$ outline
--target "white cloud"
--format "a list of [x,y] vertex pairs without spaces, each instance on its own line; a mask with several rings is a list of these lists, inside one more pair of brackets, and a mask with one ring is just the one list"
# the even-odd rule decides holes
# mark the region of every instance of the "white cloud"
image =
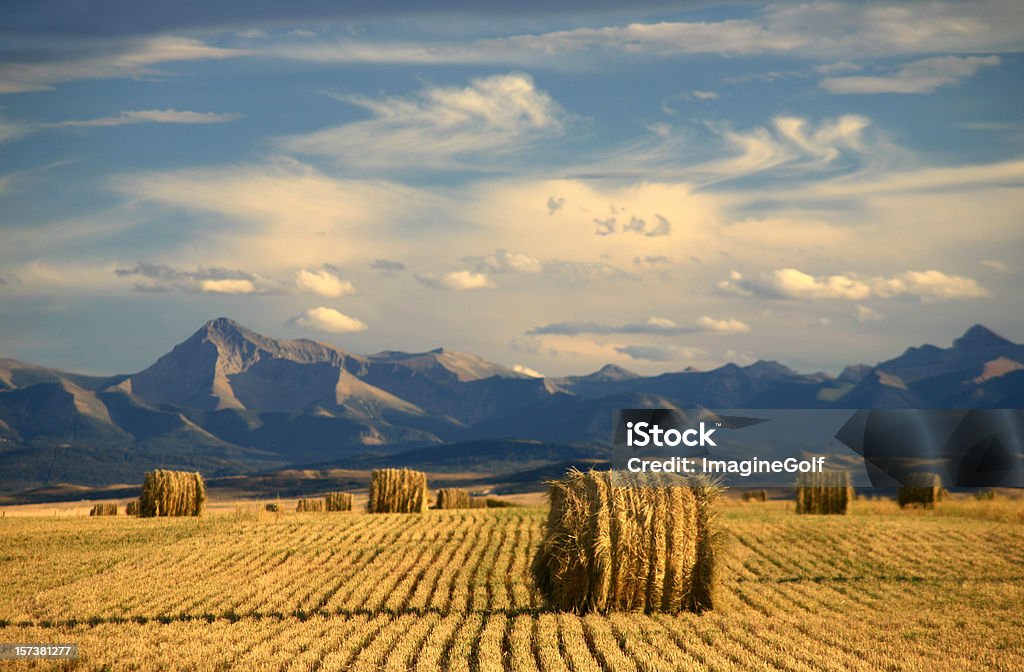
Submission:
[[474,266],[476,270],[482,273],[513,273],[536,274],[544,270],[544,265],[539,259],[525,253],[499,248],[494,254],[483,257],[467,257],[463,260]]
[[71,120],[43,126],[52,127],[101,127],[118,126],[141,123],[200,124],[224,123],[240,119],[242,115],[231,113],[226,114],[169,109],[162,110],[156,109],[149,110],[130,110],[120,112],[117,116],[80,120]]
[[337,298],[355,293],[355,288],[351,282],[340,278],[327,270],[322,269],[317,271],[300,270],[296,275],[295,282],[297,287],[302,291],[326,297]]
[[693,97],[699,100],[714,100],[719,98],[719,94],[714,91],[707,91],[695,90],[691,93]]
[[486,274],[465,270],[446,273],[440,277],[430,274],[416,275],[417,280],[423,284],[438,289],[447,289],[457,291],[473,290],[494,287],[493,283]]
[[523,365],[517,364],[513,366],[513,371],[517,372],[530,377],[539,378],[544,378],[543,374],[533,369]]
[[206,279],[199,282],[200,291],[207,293],[228,294],[252,294],[258,291],[252,281],[245,279]]
[[746,296],[765,296],[779,298],[813,300],[825,299],[862,300],[872,297],[889,298],[904,296],[914,296],[925,302],[988,297],[989,291],[971,278],[946,274],[936,270],[902,272],[893,275],[862,278],[842,274],[819,276],[814,276],[794,268],[782,268],[756,280],[748,280],[734,270],[730,275],[730,279],[719,282],[717,286],[721,291]]
[[382,180],[338,180],[299,162],[277,158],[266,166],[227,166],[123,175],[112,180],[112,188],[134,202],[149,202],[203,214],[203,224],[190,238],[188,249],[181,252],[193,263],[217,264],[223,259],[244,259],[260,269],[316,268],[328,263],[364,263],[367,258],[401,256],[405,249],[421,249],[424,239],[412,228],[403,228],[399,236],[392,233],[404,223],[430,217],[447,202],[433,193]]
[[973,279],[960,276],[948,275],[937,270],[927,270],[925,271],[909,271],[884,279],[878,279],[874,282],[876,295],[885,298],[906,295],[916,296],[928,301],[939,301],[988,297],[991,293]]
[[856,318],[858,322],[863,323],[878,321],[884,317],[881,313],[863,305],[858,305],[857,308]]
[[716,333],[748,333],[752,330],[748,324],[736,319],[717,319],[705,316],[698,319],[697,326],[703,330]]
[[867,76],[829,77],[820,82],[820,86],[833,93],[842,94],[879,94],[886,93],[909,94],[923,94],[930,93],[941,87],[956,85],[975,75],[982,66],[995,66],[1001,64],[1001,59],[995,55],[986,57],[970,56],[966,57],[954,56],[936,57],[919,60],[906,64],[890,75]]
[[47,90],[59,83],[77,80],[136,76],[159,73],[152,67],[164,63],[230,58],[249,54],[242,50],[214,47],[195,39],[171,36],[160,36],[122,44],[117,48],[101,53],[62,53],[58,48],[55,59],[49,60],[18,61],[8,60],[0,64],[0,94]]
[[367,324],[358,319],[344,314],[334,309],[321,306],[307,310],[290,319],[288,323],[315,330],[331,333],[351,333],[363,331],[368,328]]
[[465,87],[426,86],[415,98],[393,98],[375,99],[353,96],[339,98],[372,113],[372,118],[310,133],[282,138],[279,143],[290,152],[329,156],[347,165],[394,170],[398,166],[452,166],[471,158],[518,151],[532,142],[562,134],[564,111],[547,93],[537,89],[529,75],[513,73],[474,79]]

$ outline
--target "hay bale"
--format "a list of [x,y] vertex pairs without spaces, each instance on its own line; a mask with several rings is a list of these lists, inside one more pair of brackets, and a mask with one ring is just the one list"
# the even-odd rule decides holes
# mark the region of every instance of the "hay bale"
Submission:
[[423,513],[427,508],[427,479],[425,473],[406,469],[380,469],[373,471],[369,492],[368,511],[372,513]]
[[846,514],[849,502],[856,498],[849,471],[825,471],[813,473],[804,473],[799,475],[796,486],[796,513],[801,514]]
[[265,511],[267,512],[276,513],[280,512],[280,506],[276,501],[271,503],[265,503]]
[[943,497],[943,491],[941,477],[936,473],[917,472],[909,474],[905,484],[898,489],[897,500],[900,507],[919,506],[926,508],[933,508]]
[[296,511],[299,512],[320,512],[324,511],[324,500],[317,498],[303,498],[298,500]]
[[139,516],[140,508],[140,501],[138,498],[127,503],[125,509],[125,515],[132,516]]
[[325,507],[327,512],[350,511],[353,509],[353,494],[344,492],[332,492],[325,495]]
[[[472,502],[468,491],[460,488],[440,488],[437,492],[437,503],[436,508],[441,509],[463,509],[472,508]],[[486,507],[486,500],[484,504]]]
[[117,503],[96,503],[92,508],[89,515],[92,516],[116,516],[118,511]]
[[205,484],[199,472],[186,472],[159,469],[146,474],[139,505],[139,517],[174,516],[199,516],[204,513],[207,499]]
[[537,586],[551,607],[565,611],[581,612],[638,611],[656,612],[705,611],[715,605],[718,539],[714,505],[720,488],[706,478],[676,479],[597,471],[583,472],[573,469],[562,480],[550,482],[550,509],[542,540],[530,568]]
[[767,494],[766,490],[762,489],[760,490],[748,491],[743,493],[741,497],[742,501],[746,502],[750,501],[763,502],[767,501]]

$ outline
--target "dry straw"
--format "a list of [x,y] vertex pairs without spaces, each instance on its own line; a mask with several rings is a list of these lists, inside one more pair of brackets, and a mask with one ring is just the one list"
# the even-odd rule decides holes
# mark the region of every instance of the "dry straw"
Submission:
[[748,491],[743,493],[741,497],[742,501],[746,502],[748,501],[763,502],[767,501],[767,494],[766,490],[762,489],[760,490]]
[[166,470],[156,470],[146,474],[139,506],[139,516],[144,517],[167,516],[201,516],[205,510],[207,497],[205,484],[199,472],[186,472]]
[[125,514],[129,516],[139,516],[140,508],[140,499],[135,499],[127,503],[125,509]]
[[324,511],[324,500],[317,498],[316,499],[310,498],[308,499],[304,498],[298,500],[296,511],[299,512],[320,512]]
[[595,471],[585,473],[572,469],[562,480],[550,482],[550,511],[541,542],[532,564],[534,581],[553,609],[577,612],[639,611],[658,612],[703,611],[714,607],[720,535],[715,521],[715,503],[721,488],[705,478],[673,479]]
[[905,485],[899,488],[897,497],[898,503],[901,508],[909,506],[919,506],[932,509],[943,497],[943,492],[941,478],[938,474],[932,473],[918,472],[909,474]]
[[353,494],[344,492],[332,492],[325,495],[325,505],[326,511],[330,512],[351,511],[353,508]]
[[380,469],[373,471],[369,492],[368,511],[372,513],[421,513],[427,509],[427,479],[425,473],[406,469]]
[[[442,488],[437,490],[437,509],[464,509],[473,508],[471,499],[468,491],[460,488]],[[483,500],[482,507],[486,507],[486,500]]]
[[118,510],[117,503],[97,503],[92,508],[89,515],[92,516],[116,516]]
[[798,476],[796,487],[796,513],[801,514],[846,514],[849,503],[855,496],[849,471],[824,471],[815,473],[803,473]]

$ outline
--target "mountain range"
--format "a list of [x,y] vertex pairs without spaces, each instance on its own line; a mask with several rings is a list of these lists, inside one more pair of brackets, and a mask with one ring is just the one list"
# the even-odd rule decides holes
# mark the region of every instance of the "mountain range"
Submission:
[[1020,408],[1024,399],[1024,345],[1014,343],[977,324],[946,349],[926,344],[875,365],[848,365],[839,376],[799,373],[777,362],[759,361],[747,366],[729,364],[710,371],[687,370],[644,377],[612,364],[585,376],[535,378],[472,355],[439,348],[425,353],[383,352],[365,357],[317,341],[270,339],[226,318],[217,317],[141,372],[108,377],[88,376],[0,358],[0,493],[61,482],[91,485],[137,482],[146,470],[156,467],[199,469],[210,475],[238,474],[295,465],[396,464],[445,463],[451,468],[533,469],[589,454],[604,458],[614,409],[701,406],[713,408]]

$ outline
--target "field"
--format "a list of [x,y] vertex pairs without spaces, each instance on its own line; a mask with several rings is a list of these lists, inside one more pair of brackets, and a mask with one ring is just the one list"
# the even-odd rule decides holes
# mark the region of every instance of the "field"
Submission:
[[[544,610],[530,584],[528,565],[546,513],[542,508],[435,511],[420,515],[345,513],[273,514],[241,509],[197,519],[159,519],[64,517],[4,517],[0,522],[0,642],[79,643],[81,658],[66,669],[412,670],[577,671],[618,670],[1024,670],[1024,501],[949,502],[937,511],[900,511],[893,502],[855,501],[848,516],[796,516],[791,502],[727,503],[721,517],[728,536],[720,605],[711,613],[672,616],[632,614],[578,616]],[[3,661],[3,669],[29,669],[31,664]]]

